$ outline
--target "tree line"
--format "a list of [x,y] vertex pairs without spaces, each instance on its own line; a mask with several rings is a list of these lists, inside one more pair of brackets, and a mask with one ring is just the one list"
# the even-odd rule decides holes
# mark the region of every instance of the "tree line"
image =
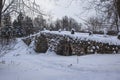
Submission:
[[[70,31],[74,28],[77,31],[81,31],[81,28],[85,26],[89,27],[88,28],[88,31],[98,31],[98,32],[102,30],[107,27],[111,31],[113,30],[117,32],[117,33],[119,32],[119,28],[120,24],[119,25],[120,13],[119,9],[120,7],[120,1],[118,0],[95,0],[91,1],[91,2],[95,9],[97,14],[97,16],[92,16],[87,19],[88,20],[83,20],[85,21],[84,26],[80,23],[79,23],[74,19],[70,17],[66,16],[65,16],[61,19],[57,19],[56,21],[52,22],[48,22],[43,16],[43,15],[38,16],[33,19],[32,19],[28,16],[24,16],[26,15],[21,12],[17,13],[19,14],[17,18],[12,22],[11,19],[10,11],[12,4],[16,1],[14,0],[10,0],[10,2],[6,7],[5,4],[6,0],[0,0],[0,26],[3,27],[0,34],[3,36],[9,34],[8,36],[12,34],[13,32],[14,36],[26,36],[32,34],[37,31],[39,30],[43,30],[45,28],[51,30],[66,30]],[[11,30],[11,34],[10,32]],[[10,28],[7,28],[8,27]]]
[[0,31],[1,37],[7,38],[8,37],[15,36],[13,37],[18,37],[29,36],[29,35],[34,33],[45,29],[58,31],[59,30],[64,30],[71,31],[73,29],[77,31],[80,31],[81,29],[82,24],[77,22],[74,18],[69,17],[65,16],[61,19],[57,19],[56,21],[52,22],[51,23],[46,20],[48,19],[46,19],[41,15],[38,16],[33,19],[31,17],[27,16],[21,12],[13,22],[11,19],[11,15],[9,13],[5,14],[2,20],[2,26],[3,26]]

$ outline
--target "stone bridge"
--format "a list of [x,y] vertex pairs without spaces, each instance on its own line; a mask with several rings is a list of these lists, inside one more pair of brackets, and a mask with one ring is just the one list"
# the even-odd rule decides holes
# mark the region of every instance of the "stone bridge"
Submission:
[[119,53],[120,47],[120,40],[115,39],[115,41],[110,39],[113,39],[110,37],[111,38],[105,37],[99,37],[104,39],[100,40],[98,36],[97,39],[99,40],[94,39],[94,36],[91,36],[86,33],[87,34],[83,34],[87,36],[80,35],[76,33],[76,35],[74,34],[66,34],[67,32],[64,34],[61,32],[56,32],[58,31],[54,32],[48,31],[43,31],[41,32],[36,34],[25,38],[23,38],[23,40],[29,47],[32,43],[34,47],[33,47],[36,52],[39,53],[45,53],[47,50],[56,52],[56,54],[61,55],[67,56],[74,55],[79,55],[92,54],[97,53],[102,54],[106,53],[108,54],[115,53]]

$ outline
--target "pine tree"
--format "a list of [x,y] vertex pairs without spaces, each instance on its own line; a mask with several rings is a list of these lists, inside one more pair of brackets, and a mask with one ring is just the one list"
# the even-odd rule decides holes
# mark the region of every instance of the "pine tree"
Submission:
[[23,23],[24,19],[24,17],[22,13],[20,13],[17,18],[17,20],[14,20],[13,24],[14,30],[14,32],[17,37],[21,37],[24,36],[25,33],[23,25],[24,21]]
[[63,30],[65,27],[67,31],[68,29],[70,32],[69,27],[69,19],[66,15],[65,18],[64,16],[62,20],[62,24]]
[[24,27],[26,34],[24,35],[29,35],[33,33],[33,26],[32,19],[30,17],[26,16],[24,22]]
[[18,24],[17,29],[18,31],[17,32],[18,36],[24,36],[25,32],[23,27],[23,23],[24,17],[22,13],[20,13],[17,18]]
[[11,17],[9,13],[6,13],[3,18],[4,27],[3,27],[1,32],[1,36],[8,39],[8,38],[12,37],[12,33],[13,31],[11,25]]
[[40,30],[44,30],[42,29],[46,27],[46,21],[43,17],[42,14],[41,16],[37,16],[34,20],[34,23],[35,27],[39,28]]
[[61,23],[60,19],[59,21],[58,19],[55,23],[55,30],[58,30],[62,28]]

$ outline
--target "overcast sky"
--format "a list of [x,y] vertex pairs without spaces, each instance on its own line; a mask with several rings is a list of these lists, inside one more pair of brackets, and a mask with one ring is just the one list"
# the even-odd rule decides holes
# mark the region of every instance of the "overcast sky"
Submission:
[[[94,15],[94,12],[92,11],[85,11],[84,7],[87,6],[88,6],[88,4],[85,0],[81,0],[77,2],[75,1],[71,3],[70,1],[72,0],[59,0],[59,2],[58,0],[54,1],[56,0],[36,0],[36,3],[40,5],[42,9],[49,13],[51,13],[51,15],[52,15],[54,19],[63,17],[63,16],[67,15],[67,16],[75,18],[77,21],[82,21],[78,18],[81,17],[82,19],[86,19],[86,17],[88,17],[90,15]],[[79,15],[79,17],[77,16],[75,15]],[[55,2],[57,1],[58,1],[58,2]]]

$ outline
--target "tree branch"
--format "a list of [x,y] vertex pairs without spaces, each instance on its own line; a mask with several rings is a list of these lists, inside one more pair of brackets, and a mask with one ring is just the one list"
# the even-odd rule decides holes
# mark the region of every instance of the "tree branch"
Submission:
[[14,0],[12,0],[8,6],[2,11],[2,14],[6,12],[9,7],[14,3]]
[[6,0],[3,0],[2,6],[2,10],[5,4]]

